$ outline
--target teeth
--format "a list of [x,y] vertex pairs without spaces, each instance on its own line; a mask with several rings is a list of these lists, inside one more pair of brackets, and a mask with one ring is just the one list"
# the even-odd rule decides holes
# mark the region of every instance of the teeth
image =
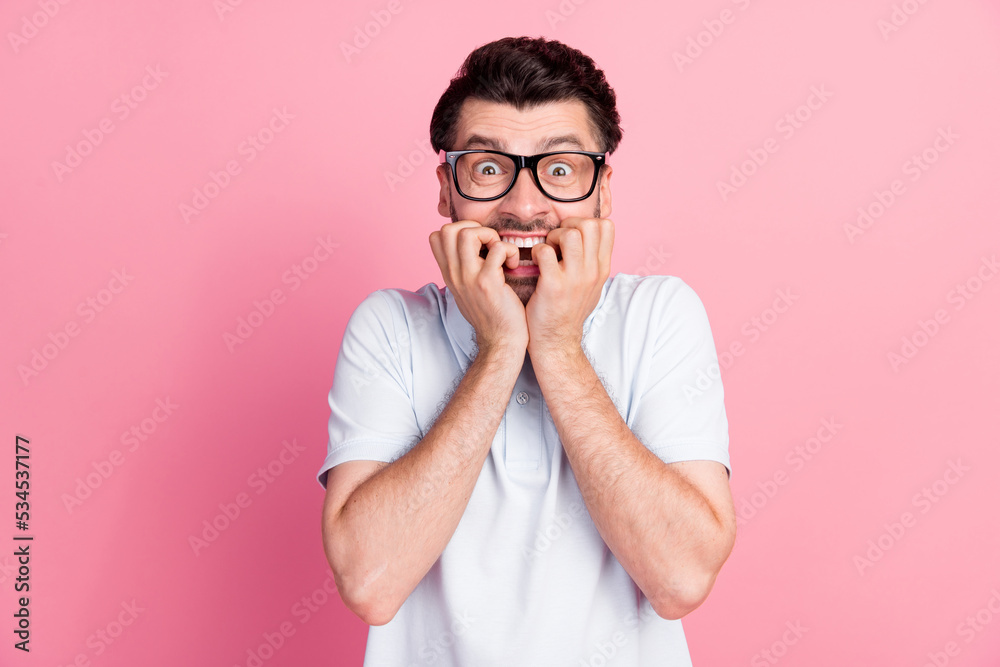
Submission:
[[525,238],[525,237],[504,236],[500,238],[503,242],[515,244],[518,247],[525,247],[530,248],[539,243],[544,242],[544,236],[530,237]]

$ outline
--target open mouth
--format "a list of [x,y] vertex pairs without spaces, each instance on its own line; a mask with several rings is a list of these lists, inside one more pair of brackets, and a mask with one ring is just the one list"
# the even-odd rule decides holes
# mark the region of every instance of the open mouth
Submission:
[[[519,253],[519,266],[535,266],[535,264],[532,260],[532,246],[545,240],[541,237],[538,237],[538,241],[527,247],[521,246],[518,247]],[[483,246],[480,251],[480,257],[485,259],[488,253],[488,248]],[[557,261],[561,260],[561,254],[556,246],[556,251]],[[507,239],[507,238],[503,238],[504,242],[514,242]]]

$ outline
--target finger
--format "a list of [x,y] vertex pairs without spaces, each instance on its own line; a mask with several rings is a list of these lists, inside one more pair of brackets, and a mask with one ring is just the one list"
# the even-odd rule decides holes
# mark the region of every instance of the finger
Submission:
[[563,263],[567,270],[571,267],[575,267],[578,271],[586,270],[584,254],[583,236],[581,230],[577,228],[569,228],[564,231],[560,238],[560,245],[563,259]]
[[505,263],[508,268],[513,269],[518,268],[520,261],[520,248],[513,243],[509,243],[501,242],[506,251]]
[[436,261],[442,273],[442,277],[447,285],[451,286],[447,257],[443,245],[443,237],[440,230],[434,230],[429,237],[429,243]]
[[461,231],[467,228],[480,226],[478,222],[466,220],[445,224],[441,229],[442,235],[442,244],[450,269],[452,275],[456,280],[461,275],[462,265],[459,247],[459,238]]
[[613,221],[609,219],[600,219],[600,237],[599,260],[601,275],[606,278],[610,273],[610,265],[614,241],[615,229]]
[[481,247],[495,241],[499,242],[500,238],[496,230],[480,225],[462,228],[458,230],[457,249],[461,271],[466,280],[472,280],[483,269],[479,255]]
[[[515,268],[518,256],[518,252],[515,245],[513,250],[509,247],[514,244],[505,243],[499,240],[489,242],[491,243],[484,249],[487,253],[483,267],[483,271],[494,270],[499,269],[503,264],[507,264],[511,268]],[[513,260],[515,266],[510,266]]]
[[531,254],[532,260],[539,268],[540,274],[549,275],[561,270],[557,257],[555,248],[547,242],[535,244],[531,249]]
[[428,242],[431,248],[433,254],[439,266],[441,266],[442,262],[440,242],[440,234],[439,230],[433,230],[428,237]]
[[[504,243],[501,241],[506,254],[503,262],[511,269],[516,268],[520,260],[520,250],[515,244],[509,243]],[[480,251],[479,256],[485,260],[488,254],[488,253],[492,247],[492,243],[488,246],[483,246]],[[513,261],[515,256],[517,257],[517,262]]]
[[565,229],[561,227],[550,231],[547,235],[544,242],[551,247],[552,247],[556,254],[556,259],[560,261],[562,257],[561,246],[561,237],[565,230]]
[[580,235],[581,241],[581,266],[582,270],[586,276],[591,276],[598,275],[600,269],[598,252],[600,248],[600,225],[597,219],[590,218],[582,221],[576,228]]

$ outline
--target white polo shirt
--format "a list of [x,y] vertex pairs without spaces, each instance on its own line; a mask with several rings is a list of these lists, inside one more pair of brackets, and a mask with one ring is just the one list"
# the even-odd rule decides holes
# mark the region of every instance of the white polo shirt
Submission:
[[[364,667],[417,665],[494,666],[691,666],[681,621],[661,619],[604,542],[591,520],[527,356],[467,507],[447,547],[389,623],[369,628]],[[713,459],[730,470],[727,422],[714,342],[705,310],[697,294],[678,277],[618,274],[606,280],[599,303],[584,323],[583,343],[596,371],[622,417],[640,441],[664,462]],[[475,355],[473,329],[458,309],[450,290],[430,283],[415,291],[380,289],[364,299],[347,322],[331,388],[328,453],[317,477],[325,487],[327,470],[349,460],[395,461],[426,435]]]

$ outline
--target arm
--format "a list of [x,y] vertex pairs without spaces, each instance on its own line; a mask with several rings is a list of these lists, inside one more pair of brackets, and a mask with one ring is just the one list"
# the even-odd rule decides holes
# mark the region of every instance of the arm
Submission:
[[469,366],[452,397],[426,436],[398,460],[380,467],[345,496],[334,469],[330,471],[323,515],[323,545],[335,576],[338,590],[346,605],[368,624],[381,625],[390,621],[445,548],[462,517],[505,410],[523,362],[524,348],[500,346],[483,348]]
[[[525,310],[530,334],[528,350],[539,384],[595,527],[620,563],[662,618],[679,619],[704,602],[735,542],[735,515],[725,466],[714,461],[700,460],[666,464],[643,444],[625,424],[582,349],[582,324],[597,304],[609,272],[615,225],[608,219],[568,218],[531,251],[540,271],[537,287]],[[721,410],[721,386],[694,412],[677,414],[677,380],[715,355],[704,309],[689,288],[676,306],[688,312],[684,328],[658,332],[657,340],[674,340],[669,357],[664,347],[650,361],[657,360],[655,387],[649,387],[634,426],[648,437],[652,429],[657,445],[676,437],[699,437],[703,430],[717,423],[717,410]],[[554,247],[562,248],[562,261],[558,261]]]
[[[517,266],[518,250],[514,244],[503,243],[495,230],[469,220],[448,223],[428,237],[432,250],[460,312],[474,328],[478,351],[444,410],[424,437],[399,459],[378,469],[364,463],[336,475],[351,487],[341,490],[329,481],[323,516],[324,547],[344,603],[369,624],[380,625],[389,622],[447,546],[465,510],[522,367],[527,343],[527,327],[522,303],[505,281],[501,264]],[[370,336],[353,333],[344,355],[346,376],[331,392],[332,422],[353,424],[350,431],[398,436],[413,427],[406,417],[409,399],[390,383],[382,388],[380,397],[395,397],[391,406],[378,398],[352,405],[349,415],[333,394],[373,355],[366,348],[370,341],[382,341],[383,326],[369,326]],[[478,255],[484,244],[489,248],[485,260]],[[392,345],[384,354],[389,359]]]
[[636,438],[621,417],[581,348],[549,349],[531,358],[539,383],[591,517],[607,545],[661,617],[677,620],[699,606],[706,598],[735,541],[735,515],[725,466],[715,461],[689,461],[665,464]]

